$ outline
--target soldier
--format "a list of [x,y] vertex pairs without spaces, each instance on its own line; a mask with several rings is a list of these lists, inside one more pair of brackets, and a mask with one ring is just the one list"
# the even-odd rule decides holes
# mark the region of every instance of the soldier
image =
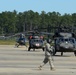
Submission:
[[52,53],[53,51],[53,47],[50,46],[51,41],[52,40],[48,39],[45,47],[45,57],[43,62],[39,67],[40,71],[42,67],[48,62],[49,62],[50,68],[50,70],[55,70],[53,63]]

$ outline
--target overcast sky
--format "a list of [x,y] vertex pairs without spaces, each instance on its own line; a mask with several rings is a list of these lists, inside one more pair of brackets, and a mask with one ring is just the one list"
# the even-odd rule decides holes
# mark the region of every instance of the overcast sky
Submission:
[[34,10],[32,11],[41,13],[41,11],[45,11],[46,13],[49,12],[54,12],[52,11],[58,12],[63,15],[63,14],[67,13],[68,14],[76,13],[76,0],[0,0],[0,13],[4,11],[11,11],[16,10],[18,12],[22,12],[30,10]]

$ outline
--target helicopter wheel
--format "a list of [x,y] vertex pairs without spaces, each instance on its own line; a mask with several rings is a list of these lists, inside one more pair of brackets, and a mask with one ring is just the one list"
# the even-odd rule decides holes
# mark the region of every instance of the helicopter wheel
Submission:
[[53,57],[55,55],[57,51],[55,50],[53,50]]
[[35,51],[35,48],[32,50]]
[[43,52],[45,48],[42,48]]
[[63,56],[63,52],[61,52],[61,56]]
[[29,52],[31,48],[29,46],[28,50]]
[[76,55],[76,50],[74,53],[75,57]]

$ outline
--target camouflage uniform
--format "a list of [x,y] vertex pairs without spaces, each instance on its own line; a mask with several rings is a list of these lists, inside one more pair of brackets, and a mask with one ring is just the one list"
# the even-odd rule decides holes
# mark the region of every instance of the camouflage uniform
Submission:
[[55,70],[53,63],[52,54],[53,50],[52,46],[51,48],[49,43],[46,43],[45,50],[45,57],[43,62],[39,67],[40,71],[41,69],[45,64],[49,62],[50,68],[50,70]]

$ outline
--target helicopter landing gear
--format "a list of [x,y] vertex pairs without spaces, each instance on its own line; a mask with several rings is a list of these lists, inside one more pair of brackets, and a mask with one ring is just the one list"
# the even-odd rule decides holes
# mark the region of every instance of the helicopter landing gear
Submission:
[[29,46],[28,50],[29,52],[31,48]]
[[35,51],[35,48],[32,50]]
[[63,56],[63,52],[61,52],[61,56]]
[[43,52],[45,48],[42,48]]
[[15,47],[19,47],[19,43],[17,43],[16,42]]
[[29,52],[32,48],[34,52],[35,50],[35,48],[33,48],[29,47],[28,50]]
[[76,55],[76,50],[74,53],[75,57]]
[[53,55],[54,57],[57,51],[54,49],[53,51]]

